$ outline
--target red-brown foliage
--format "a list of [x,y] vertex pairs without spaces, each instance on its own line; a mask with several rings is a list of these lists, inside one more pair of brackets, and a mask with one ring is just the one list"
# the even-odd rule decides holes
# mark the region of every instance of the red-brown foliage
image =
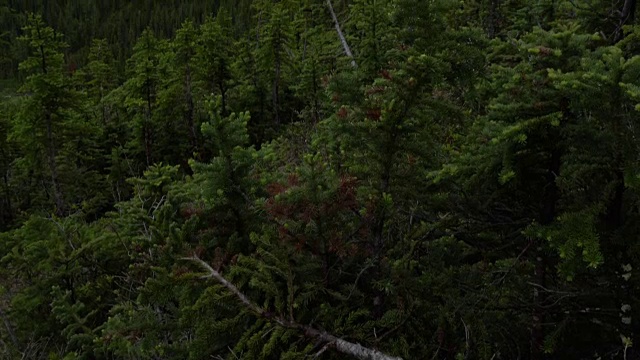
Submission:
[[345,119],[348,115],[348,110],[344,107],[342,107],[338,110],[337,115],[340,119]]
[[381,109],[377,108],[372,108],[374,109],[368,109],[366,112],[367,119],[368,118],[372,120],[379,120],[381,117]]
[[[269,184],[268,189],[270,196],[266,203],[266,210],[270,217],[278,224],[277,229],[278,236],[281,241],[290,243],[299,251],[309,251],[314,254],[332,253],[341,257],[352,256],[359,252],[359,248],[348,240],[350,230],[353,225],[354,219],[353,213],[357,211],[358,203],[356,195],[357,179],[349,176],[342,176],[333,196],[324,200],[313,200],[313,197],[293,198],[284,197],[276,199],[276,196],[296,187],[302,186],[298,177],[294,175],[290,175],[287,180],[287,184]],[[311,236],[303,230],[310,222],[322,227],[322,235]],[[355,237],[362,232],[356,231]]]
[[181,208],[179,212],[181,217],[184,219],[189,219],[195,216],[200,216],[202,215],[204,210],[202,206],[197,205],[193,203],[188,203]]

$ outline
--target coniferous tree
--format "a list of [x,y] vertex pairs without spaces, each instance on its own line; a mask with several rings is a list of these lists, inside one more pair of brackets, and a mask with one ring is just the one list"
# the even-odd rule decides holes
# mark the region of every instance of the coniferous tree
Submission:
[[[621,296],[615,289],[589,288],[594,276],[612,276],[602,264],[610,258],[604,249],[613,250],[617,235],[610,230],[623,231],[625,227],[623,171],[624,167],[619,148],[633,132],[622,131],[619,123],[630,105],[616,88],[624,73],[621,52],[615,48],[602,48],[594,53],[589,50],[592,43],[600,41],[599,36],[580,34],[576,24],[568,23],[549,31],[538,29],[524,36],[517,47],[504,45],[493,59],[493,87],[489,90],[494,96],[486,110],[470,128],[467,140],[454,150],[454,160],[443,171],[454,176],[463,189],[457,198],[467,218],[475,218],[474,222],[461,223],[460,237],[489,257],[515,258],[513,267],[530,271],[529,277],[520,276],[531,284],[531,300],[513,299],[528,304],[532,308],[530,358],[543,358],[545,353],[564,352],[565,356],[583,351],[584,356],[595,351],[589,348],[590,338],[571,339],[576,348],[560,348],[556,345],[574,329],[594,328],[589,333],[603,332],[600,338],[611,334],[602,326],[587,325],[575,314],[590,307],[595,298],[603,307],[618,308],[613,299]],[[569,290],[571,303],[558,296],[556,288],[584,290]],[[523,294],[521,284],[513,283],[517,294]],[[607,105],[593,103],[594,99],[602,99]],[[597,87],[590,81],[598,73]],[[587,95],[599,87],[603,93]],[[609,280],[616,284],[620,280],[614,276]],[[594,123],[598,123],[599,132],[594,132]],[[605,316],[598,324],[608,324]],[[473,189],[473,197],[465,194]],[[558,324],[554,330],[548,324]]]
[[9,229],[15,216],[14,201],[16,201],[12,192],[12,180],[10,174],[10,170],[13,162],[17,156],[15,143],[9,140],[10,130],[10,121],[11,115],[16,109],[7,102],[0,105],[0,172],[2,175],[2,179],[0,183],[0,218],[2,226],[0,228],[3,231]]
[[194,76],[194,59],[196,51],[196,42],[199,35],[195,26],[190,22],[185,22],[178,31],[175,39],[168,47],[161,61],[162,76],[158,78],[157,111],[153,116],[155,120],[154,127],[156,131],[154,148],[156,148],[161,160],[170,164],[179,164],[187,168],[187,160],[197,151],[200,138],[198,128],[198,114],[202,112],[202,104],[196,99]]
[[244,44],[243,50],[245,54],[240,53],[236,71],[240,73],[244,72],[244,82],[249,88],[243,91],[250,91],[255,94],[258,110],[251,113],[256,116],[263,133],[266,138],[272,137],[274,132],[284,123],[290,122],[293,114],[283,112],[283,105],[286,101],[285,92],[287,88],[291,53],[292,30],[291,26],[292,16],[290,12],[291,3],[285,2],[273,4],[265,1],[253,2],[257,24],[252,34],[255,38]]
[[208,18],[201,27],[201,35],[197,42],[196,51],[194,62],[194,70],[195,76],[201,83],[201,88],[207,89],[199,96],[201,102],[203,97],[213,94],[221,95],[221,112],[222,116],[227,116],[229,109],[228,93],[233,77],[231,69],[233,61],[232,57],[234,45],[234,41],[231,36],[232,28],[231,19],[225,8],[221,8],[215,18]]
[[[198,4],[184,0],[127,2],[0,0],[0,73],[0,127],[0,357],[46,359],[356,358],[511,359],[580,358],[635,359],[638,328],[638,170],[637,123],[640,93],[635,1],[506,0],[448,1],[384,0],[225,1]],[[40,12],[53,29],[24,10]]]
[[378,72],[387,66],[387,51],[391,46],[393,34],[389,17],[392,13],[391,2],[384,0],[355,0],[351,6],[350,11],[351,16],[348,25],[345,30],[350,41],[353,46],[354,55],[357,59],[357,62],[360,69],[369,79],[376,76]]
[[293,72],[297,76],[292,82],[291,88],[297,99],[304,108],[300,115],[303,120],[311,119],[314,124],[325,117],[325,104],[328,100],[324,88],[324,84],[328,78],[330,71],[336,68],[334,53],[337,42],[334,38],[334,30],[328,27],[329,20],[326,16],[326,5],[311,0],[303,3],[297,12],[294,22],[297,42],[295,55],[297,60],[292,64]]
[[27,156],[32,172],[41,167],[47,168],[46,173],[41,172],[40,176],[49,178],[46,190],[57,215],[61,216],[66,213],[68,204],[61,181],[58,154],[63,143],[63,136],[64,126],[70,120],[74,97],[63,71],[63,55],[61,51],[65,45],[50,27],[46,26],[41,17],[33,15],[29,20],[29,25],[24,29],[25,35],[20,39],[25,42],[30,50],[30,56],[20,65],[20,69],[27,74],[25,82],[21,89],[25,96],[25,101],[16,119],[14,136],[19,137],[21,142],[27,151]]
[[135,155],[142,154],[144,161],[148,166],[159,160],[159,155],[155,151],[154,142],[158,126],[155,120],[156,104],[161,79],[160,70],[161,54],[165,44],[156,38],[151,30],[147,29],[139,38],[134,48],[134,53],[128,62],[129,66],[128,79],[117,92],[111,94],[115,102],[123,104],[129,121],[123,123],[130,123],[131,141],[128,145]]
[[103,39],[96,39],[93,42],[88,54],[88,63],[86,67],[82,69],[87,78],[86,84],[88,97],[93,101],[95,105],[103,126],[107,126],[110,121],[112,116],[110,107],[104,101],[105,97],[117,86],[117,78],[113,55],[107,41]]

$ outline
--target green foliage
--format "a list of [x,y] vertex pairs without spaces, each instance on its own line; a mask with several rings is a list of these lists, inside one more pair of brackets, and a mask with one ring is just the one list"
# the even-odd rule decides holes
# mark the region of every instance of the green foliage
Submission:
[[[16,185],[23,199],[27,199],[26,206],[46,211],[54,210],[58,216],[72,212],[81,211],[93,212],[102,205],[103,194],[99,191],[87,193],[87,187],[100,186],[100,181],[97,171],[91,168],[90,157],[97,147],[96,140],[101,131],[91,120],[87,119],[82,95],[73,86],[74,79],[65,76],[62,51],[64,46],[52,28],[46,27],[39,16],[31,16],[29,25],[25,29],[25,35],[21,38],[30,50],[30,55],[19,67],[27,75],[21,90],[21,106],[17,109],[11,125],[10,139],[20,144],[20,166],[16,167],[18,177],[23,176],[27,183]],[[45,182],[44,189],[35,183]]]
[[[401,358],[465,359],[632,358],[637,332],[638,286],[640,173],[637,122],[640,106],[640,74],[635,17],[621,18],[623,2],[384,0],[332,1],[336,23],[325,0],[279,1],[168,2],[159,10],[152,2],[0,1],[0,77],[0,121],[0,357],[39,359],[254,359],[347,358],[340,348],[319,340],[312,329]],[[197,256],[227,280],[228,284],[197,270],[192,260]],[[355,57],[346,56],[336,27],[343,33]]]

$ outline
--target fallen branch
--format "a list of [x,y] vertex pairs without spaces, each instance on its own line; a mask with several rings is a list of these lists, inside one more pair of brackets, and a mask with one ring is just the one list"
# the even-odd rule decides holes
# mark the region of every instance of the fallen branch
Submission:
[[335,25],[336,31],[337,32],[344,49],[345,55],[351,59],[351,63],[354,68],[357,68],[357,64],[349,46],[345,37],[341,29],[339,21],[336,15],[330,0],[325,0]]
[[312,327],[287,320],[283,317],[274,315],[266,311],[254,303],[233,284],[227,280],[207,263],[196,256],[184,258],[186,260],[194,262],[204,269],[208,273],[202,278],[212,278],[216,280],[235,296],[245,307],[257,316],[274,322],[279,325],[286,328],[298,330],[308,337],[313,338],[320,342],[325,344],[326,347],[330,347],[343,354],[348,355],[361,360],[402,360],[402,358],[390,356],[374,349],[368,348],[356,343],[353,343],[337,337],[326,332],[318,330]]

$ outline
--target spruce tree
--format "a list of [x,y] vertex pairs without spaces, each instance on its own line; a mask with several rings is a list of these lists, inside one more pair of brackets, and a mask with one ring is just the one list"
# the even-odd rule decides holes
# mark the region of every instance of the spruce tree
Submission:
[[8,230],[11,226],[16,215],[14,202],[19,201],[13,193],[13,179],[10,175],[10,170],[12,166],[12,162],[17,158],[17,148],[15,142],[9,140],[10,132],[10,119],[16,107],[6,101],[0,104],[0,173],[3,174],[0,183],[0,225],[0,231]]
[[158,79],[158,91],[156,104],[157,110],[153,116],[156,131],[154,147],[158,153],[158,160],[171,164],[181,164],[185,170],[188,166],[187,161],[198,149],[198,145],[201,137],[198,130],[198,116],[202,111],[202,103],[197,100],[194,76],[194,59],[196,52],[196,44],[199,34],[193,23],[186,21],[177,32],[176,37],[163,55],[160,66],[162,75]]
[[82,69],[87,78],[86,83],[88,96],[94,103],[96,107],[95,111],[99,114],[96,117],[100,118],[103,126],[106,126],[110,122],[112,116],[111,109],[104,101],[105,97],[117,86],[117,74],[112,53],[108,43],[105,39],[95,39],[89,51],[87,66]]
[[65,132],[72,120],[76,97],[63,70],[64,64],[62,50],[65,45],[51,27],[47,27],[40,16],[30,15],[29,24],[24,28],[25,34],[21,39],[29,48],[29,57],[20,64],[20,70],[26,74],[26,79],[20,90],[24,95],[24,100],[13,126],[14,131],[13,136],[19,140],[25,152],[24,160],[28,162],[29,170],[43,178],[48,176],[48,184],[46,188],[46,197],[50,199],[55,214],[61,216],[67,213],[69,204],[61,176],[59,153],[65,144]]
[[229,111],[228,93],[233,77],[231,66],[233,62],[232,54],[233,56],[234,41],[231,35],[232,31],[231,19],[225,8],[221,8],[218,12],[215,18],[208,17],[201,27],[201,35],[197,42],[194,63],[195,78],[199,81],[202,89],[206,89],[199,96],[201,102],[204,96],[208,96],[213,93],[221,96],[221,112],[222,116],[226,116]]
[[134,155],[142,155],[143,162],[148,166],[159,160],[154,144],[157,128],[154,117],[160,81],[160,57],[165,44],[156,38],[151,30],[147,29],[141,35],[134,47],[134,53],[128,61],[128,80],[115,92],[109,95],[114,103],[121,105],[126,113],[126,121],[120,122],[129,129],[131,141],[126,145]]

